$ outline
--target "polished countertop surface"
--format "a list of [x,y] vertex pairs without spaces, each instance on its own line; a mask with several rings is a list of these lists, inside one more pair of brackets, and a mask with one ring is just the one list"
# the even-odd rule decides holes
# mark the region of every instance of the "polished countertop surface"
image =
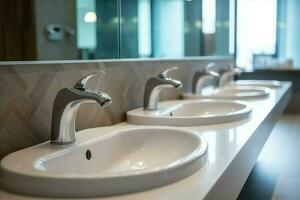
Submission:
[[[252,116],[248,119],[236,122],[205,126],[183,127],[186,129],[195,131],[201,136],[207,140],[208,144],[208,154],[207,161],[204,167],[192,175],[180,181],[161,187],[146,191],[119,196],[100,198],[93,198],[100,200],[151,200],[155,199],[168,200],[183,200],[181,199],[197,200],[205,198],[210,199],[219,195],[227,194],[225,190],[230,190],[231,185],[233,186],[240,182],[233,179],[228,179],[228,177],[238,177],[247,178],[255,162],[242,162],[244,158],[252,161],[257,158],[259,152],[263,145],[268,133],[264,138],[260,138],[264,132],[270,132],[277,118],[281,113],[289,99],[291,84],[285,81],[280,88],[272,89],[269,97],[265,99],[255,100],[250,100],[246,101],[252,108]],[[33,199],[40,200],[49,198],[23,196],[14,194],[4,191],[0,191],[0,199],[4,199],[8,200],[12,199],[21,200]],[[115,125],[123,128],[132,127],[136,127],[136,125],[131,125],[125,122]],[[220,189],[219,185],[223,180],[232,180],[232,182],[227,182],[227,185]],[[241,188],[243,185],[238,184]],[[219,193],[216,196],[215,192]]]

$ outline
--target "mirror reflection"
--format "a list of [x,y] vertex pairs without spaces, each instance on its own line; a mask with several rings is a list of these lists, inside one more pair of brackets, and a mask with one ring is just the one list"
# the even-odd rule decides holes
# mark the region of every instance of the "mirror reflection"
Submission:
[[76,0],[76,11],[77,15],[76,19],[77,29],[77,48],[79,52],[79,59],[93,59],[118,58],[119,56],[118,47],[119,49],[119,28],[118,7],[117,0]]
[[32,0],[28,1],[10,0],[0,0],[0,61],[39,60],[67,60],[90,59],[96,59],[119,58],[119,28],[118,7],[117,0],[50,0]]
[[149,58],[153,57],[158,58],[174,57],[177,58],[189,56],[229,55],[229,1],[201,0],[192,0],[188,1],[184,0],[128,0],[122,1],[121,22],[121,47],[122,57],[127,58]]
[[10,0],[0,0],[0,61],[53,60],[79,60],[102,59],[139,58],[180,58],[194,56],[232,56],[236,59],[237,65],[250,70],[264,68],[294,68],[300,65],[299,55],[298,34],[300,27],[298,22],[300,1],[296,0],[266,0],[262,1],[256,0],[108,0],[32,0],[28,1]]
[[229,55],[229,1],[203,0],[101,0],[35,0],[31,1],[3,0],[0,7],[1,32],[0,42],[1,48],[0,61],[29,60],[63,60],[96,59],[135,58],[179,58],[187,56],[222,55]]

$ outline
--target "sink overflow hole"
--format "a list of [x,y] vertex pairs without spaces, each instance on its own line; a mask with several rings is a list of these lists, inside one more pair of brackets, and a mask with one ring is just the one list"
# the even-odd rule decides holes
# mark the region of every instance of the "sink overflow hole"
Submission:
[[91,159],[92,155],[91,151],[89,150],[87,150],[86,153],[86,159],[89,160]]

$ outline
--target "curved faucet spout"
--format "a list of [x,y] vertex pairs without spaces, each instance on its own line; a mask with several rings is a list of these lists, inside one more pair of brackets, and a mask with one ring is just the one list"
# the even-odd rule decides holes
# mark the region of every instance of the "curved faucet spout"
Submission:
[[239,76],[243,71],[243,69],[238,67],[230,67],[229,70],[226,71],[222,73],[222,75],[220,77],[219,83],[219,87],[223,87],[226,86],[227,83],[233,80],[235,75]]
[[[159,74],[157,77],[150,77],[146,83],[144,95],[144,109],[147,110],[157,110],[159,98],[160,91],[164,88],[172,88],[170,87],[180,88],[183,86],[182,85],[181,81],[166,77],[168,71],[170,71],[170,69],[168,69]],[[177,68],[171,68],[171,70],[175,69]]]
[[111,103],[111,98],[105,93],[83,88],[65,88],[59,91],[55,99],[53,107],[52,119],[51,124],[51,144],[71,144],[76,142],[76,137],[75,122],[77,113],[79,106],[83,103],[97,103],[103,107]]
[[207,80],[214,78],[218,78],[219,76],[219,74],[211,69],[215,66],[215,63],[208,63],[204,69],[204,70],[199,71],[195,72],[193,79],[193,85],[192,92],[195,93],[202,93],[202,90]]

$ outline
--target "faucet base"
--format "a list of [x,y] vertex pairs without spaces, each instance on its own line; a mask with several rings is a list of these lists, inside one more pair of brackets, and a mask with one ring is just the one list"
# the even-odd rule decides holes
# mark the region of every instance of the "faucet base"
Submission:
[[75,140],[64,142],[50,141],[50,144],[57,145],[66,145],[75,144],[76,142],[76,138]]

